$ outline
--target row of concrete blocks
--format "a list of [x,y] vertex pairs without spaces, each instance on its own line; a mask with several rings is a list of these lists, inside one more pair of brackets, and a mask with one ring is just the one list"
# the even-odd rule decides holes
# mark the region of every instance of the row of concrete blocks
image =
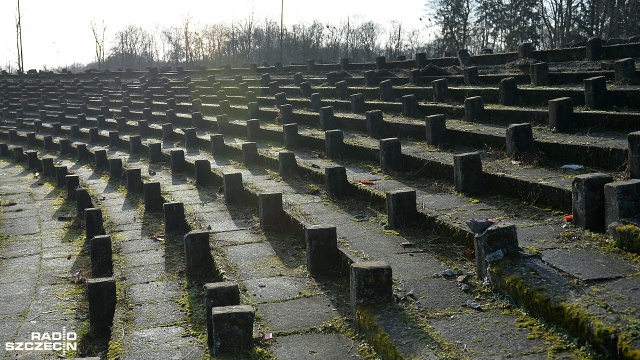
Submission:
[[[65,175],[67,189],[76,188],[75,193],[78,210],[83,208],[86,226],[86,238],[91,240],[92,275],[97,278],[88,280],[88,289],[90,316],[90,322],[95,331],[107,331],[112,321],[116,298],[115,281],[112,277],[113,269],[111,258],[111,238],[104,235],[101,209],[92,207],[90,196],[85,189],[78,189],[78,175]],[[252,334],[254,311],[250,306],[239,305],[239,294],[237,285],[230,283],[213,283],[205,285],[205,304],[207,311],[208,345],[214,355],[238,347],[250,347],[252,343]],[[360,306],[392,301],[392,275],[390,266],[382,262],[362,262],[351,264],[351,302],[354,311]],[[307,247],[307,267],[309,272],[314,275],[333,273],[339,270],[341,259],[337,246],[337,234],[335,226],[327,225],[309,226],[305,231]],[[210,247],[208,231],[190,231],[184,238],[184,244],[186,271],[188,275],[198,274],[214,267]],[[261,226],[267,230],[279,225],[283,218],[282,193],[259,194],[259,210]],[[166,233],[184,230],[186,222],[183,203],[164,203],[165,229]],[[224,174],[225,199],[238,199],[243,188],[241,173]],[[56,176],[60,177],[61,171],[56,171]],[[145,204],[148,197],[145,189]],[[57,167],[65,171],[67,167]]]

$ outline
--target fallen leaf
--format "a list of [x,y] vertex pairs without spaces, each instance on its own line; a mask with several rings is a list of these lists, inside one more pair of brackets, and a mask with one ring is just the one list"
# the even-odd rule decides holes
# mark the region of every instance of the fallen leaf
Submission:
[[364,179],[359,182],[366,185],[374,185],[375,183],[374,181],[366,179]]

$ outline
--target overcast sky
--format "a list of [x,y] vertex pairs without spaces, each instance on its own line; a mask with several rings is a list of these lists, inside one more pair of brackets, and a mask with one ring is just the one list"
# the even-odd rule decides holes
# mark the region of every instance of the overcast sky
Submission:
[[[195,25],[244,19],[253,11],[256,19],[270,18],[279,22],[281,0],[234,0],[230,1],[204,0],[153,1],[145,0],[21,0],[23,53],[25,69],[41,69],[45,66],[50,69],[74,63],[87,63],[95,60],[94,43],[90,25],[91,19],[107,23],[107,48],[110,47],[113,34],[128,24],[134,24],[147,28],[173,25],[178,27],[186,17],[190,17]],[[425,0],[397,0],[390,3],[394,6],[382,6],[380,1],[364,0],[284,0],[284,25],[310,21],[316,19],[337,24],[349,16],[357,15],[362,21],[373,20],[386,27],[392,20],[402,22],[405,29],[425,27],[418,19],[423,16]],[[2,6],[0,13],[0,68],[6,69],[10,63],[14,69],[17,61],[15,17],[18,0],[1,0]]]

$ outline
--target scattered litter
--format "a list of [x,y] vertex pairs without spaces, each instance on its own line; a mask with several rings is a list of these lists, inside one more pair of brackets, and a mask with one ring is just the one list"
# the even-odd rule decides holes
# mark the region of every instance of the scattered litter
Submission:
[[69,273],[69,277],[76,277],[80,275],[81,271],[79,269],[78,271]]
[[73,255],[69,254],[66,259],[69,260],[71,260],[72,256]]
[[567,222],[573,222],[573,215],[571,214],[569,215],[565,215],[564,217],[564,221]]
[[419,301],[412,290],[408,291],[397,291],[393,294],[396,300],[396,302],[419,302]]
[[155,171],[151,169],[149,169],[148,172],[148,174],[152,176],[156,175],[156,171]]
[[485,256],[485,261],[488,263],[494,262],[500,260],[504,257],[504,253],[501,248],[498,250]]
[[265,288],[267,286],[264,284],[259,284],[257,285],[261,288]]
[[475,257],[475,251],[473,249],[469,248],[467,248],[464,255],[466,259],[474,259]]
[[521,165],[522,163],[521,161],[513,160],[511,160],[511,164],[514,165]]
[[478,303],[472,300],[467,300],[467,306],[472,309],[481,310],[482,310],[481,305]]
[[371,180],[365,179],[361,180],[360,179],[360,183],[367,185],[375,185],[375,182]]
[[272,339],[273,336],[271,332],[265,332],[263,335],[263,340],[268,340]]
[[579,170],[584,168],[584,166],[583,165],[573,164],[567,164],[560,167],[560,168],[564,170]]
[[39,178],[40,174],[37,170],[34,174],[34,178]]
[[466,221],[467,226],[471,229],[474,234],[479,235],[483,233],[486,230],[492,225],[495,224],[495,221],[489,219],[481,220],[472,219],[468,221]]
[[317,155],[318,158],[323,159],[327,157],[326,153],[323,152],[319,152]]
[[456,279],[457,282],[462,283],[466,283],[468,281],[469,277],[469,276],[465,274],[466,275],[459,275]]
[[318,168],[318,169],[321,167],[316,164],[311,164],[311,167],[314,168]]
[[56,219],[58,219],[58,221],[69,221],[73,219],[72,217],[68,216],[60,216]]
[[415,244],[414,244],[410,242],[405,242],[401,243],[401,245],[403,248],[411,248],[415,247]]
[[155,235],[151,238],[155,241],[157,241],[161,242],[165,240],[164,237],[156,235]]
[[9,202],[2,205],[6,206],[13,206],[17,205],[17,202]]
[[453,276],[454,274],[452,269],[447,269],[442,272],[442,276],[447,277]]
[[463,292],[466,292],[470,290],[471,288],[472,287],[468,284],[461,284],[461,286],[460,287]]

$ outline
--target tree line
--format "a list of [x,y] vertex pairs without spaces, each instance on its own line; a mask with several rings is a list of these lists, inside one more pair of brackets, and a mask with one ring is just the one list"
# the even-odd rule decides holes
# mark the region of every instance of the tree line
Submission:
[[402,55],[411,56],[416,52],[428,51],[428,41],[424,39],[425,30],[405,28],[401,22],[392,22],[386,26],[373,21],[366,21],[354,16],[348,17],[336,25],[317,20],[309,23],[300,23],[281,28],[280,23],[268,18],[258,20],[251,14],[245,19],[229,23],[195,24],[189,19],[184,19],[180,25],[148,29],[132,24],[117,30],[105,44],[106,25],[92,22],[92,28],[96,49],[96,61],[87,65],[88,68],[111,69],[140,69],[149,66],[183,66],[188,69],[200,66],[212,67],[230,64],[237,66],[243,64],[305,63],[309,59],[321,59],[326,62],[337,62],[342,58],[349,58],[351,62],[369,62],[381,55],[394,59]]
[[459,49],[466,48],[475,53],[484,48],[491,48],[498,51],[513,50],[522,42],[531,42],[539,48],[556,48],[579,43],[590,37],[613,38],[625,38],[640,35],[640,0],[426,0],[425,6],[428,20],[439,32],[434,44],[437,52],[454,52]]

